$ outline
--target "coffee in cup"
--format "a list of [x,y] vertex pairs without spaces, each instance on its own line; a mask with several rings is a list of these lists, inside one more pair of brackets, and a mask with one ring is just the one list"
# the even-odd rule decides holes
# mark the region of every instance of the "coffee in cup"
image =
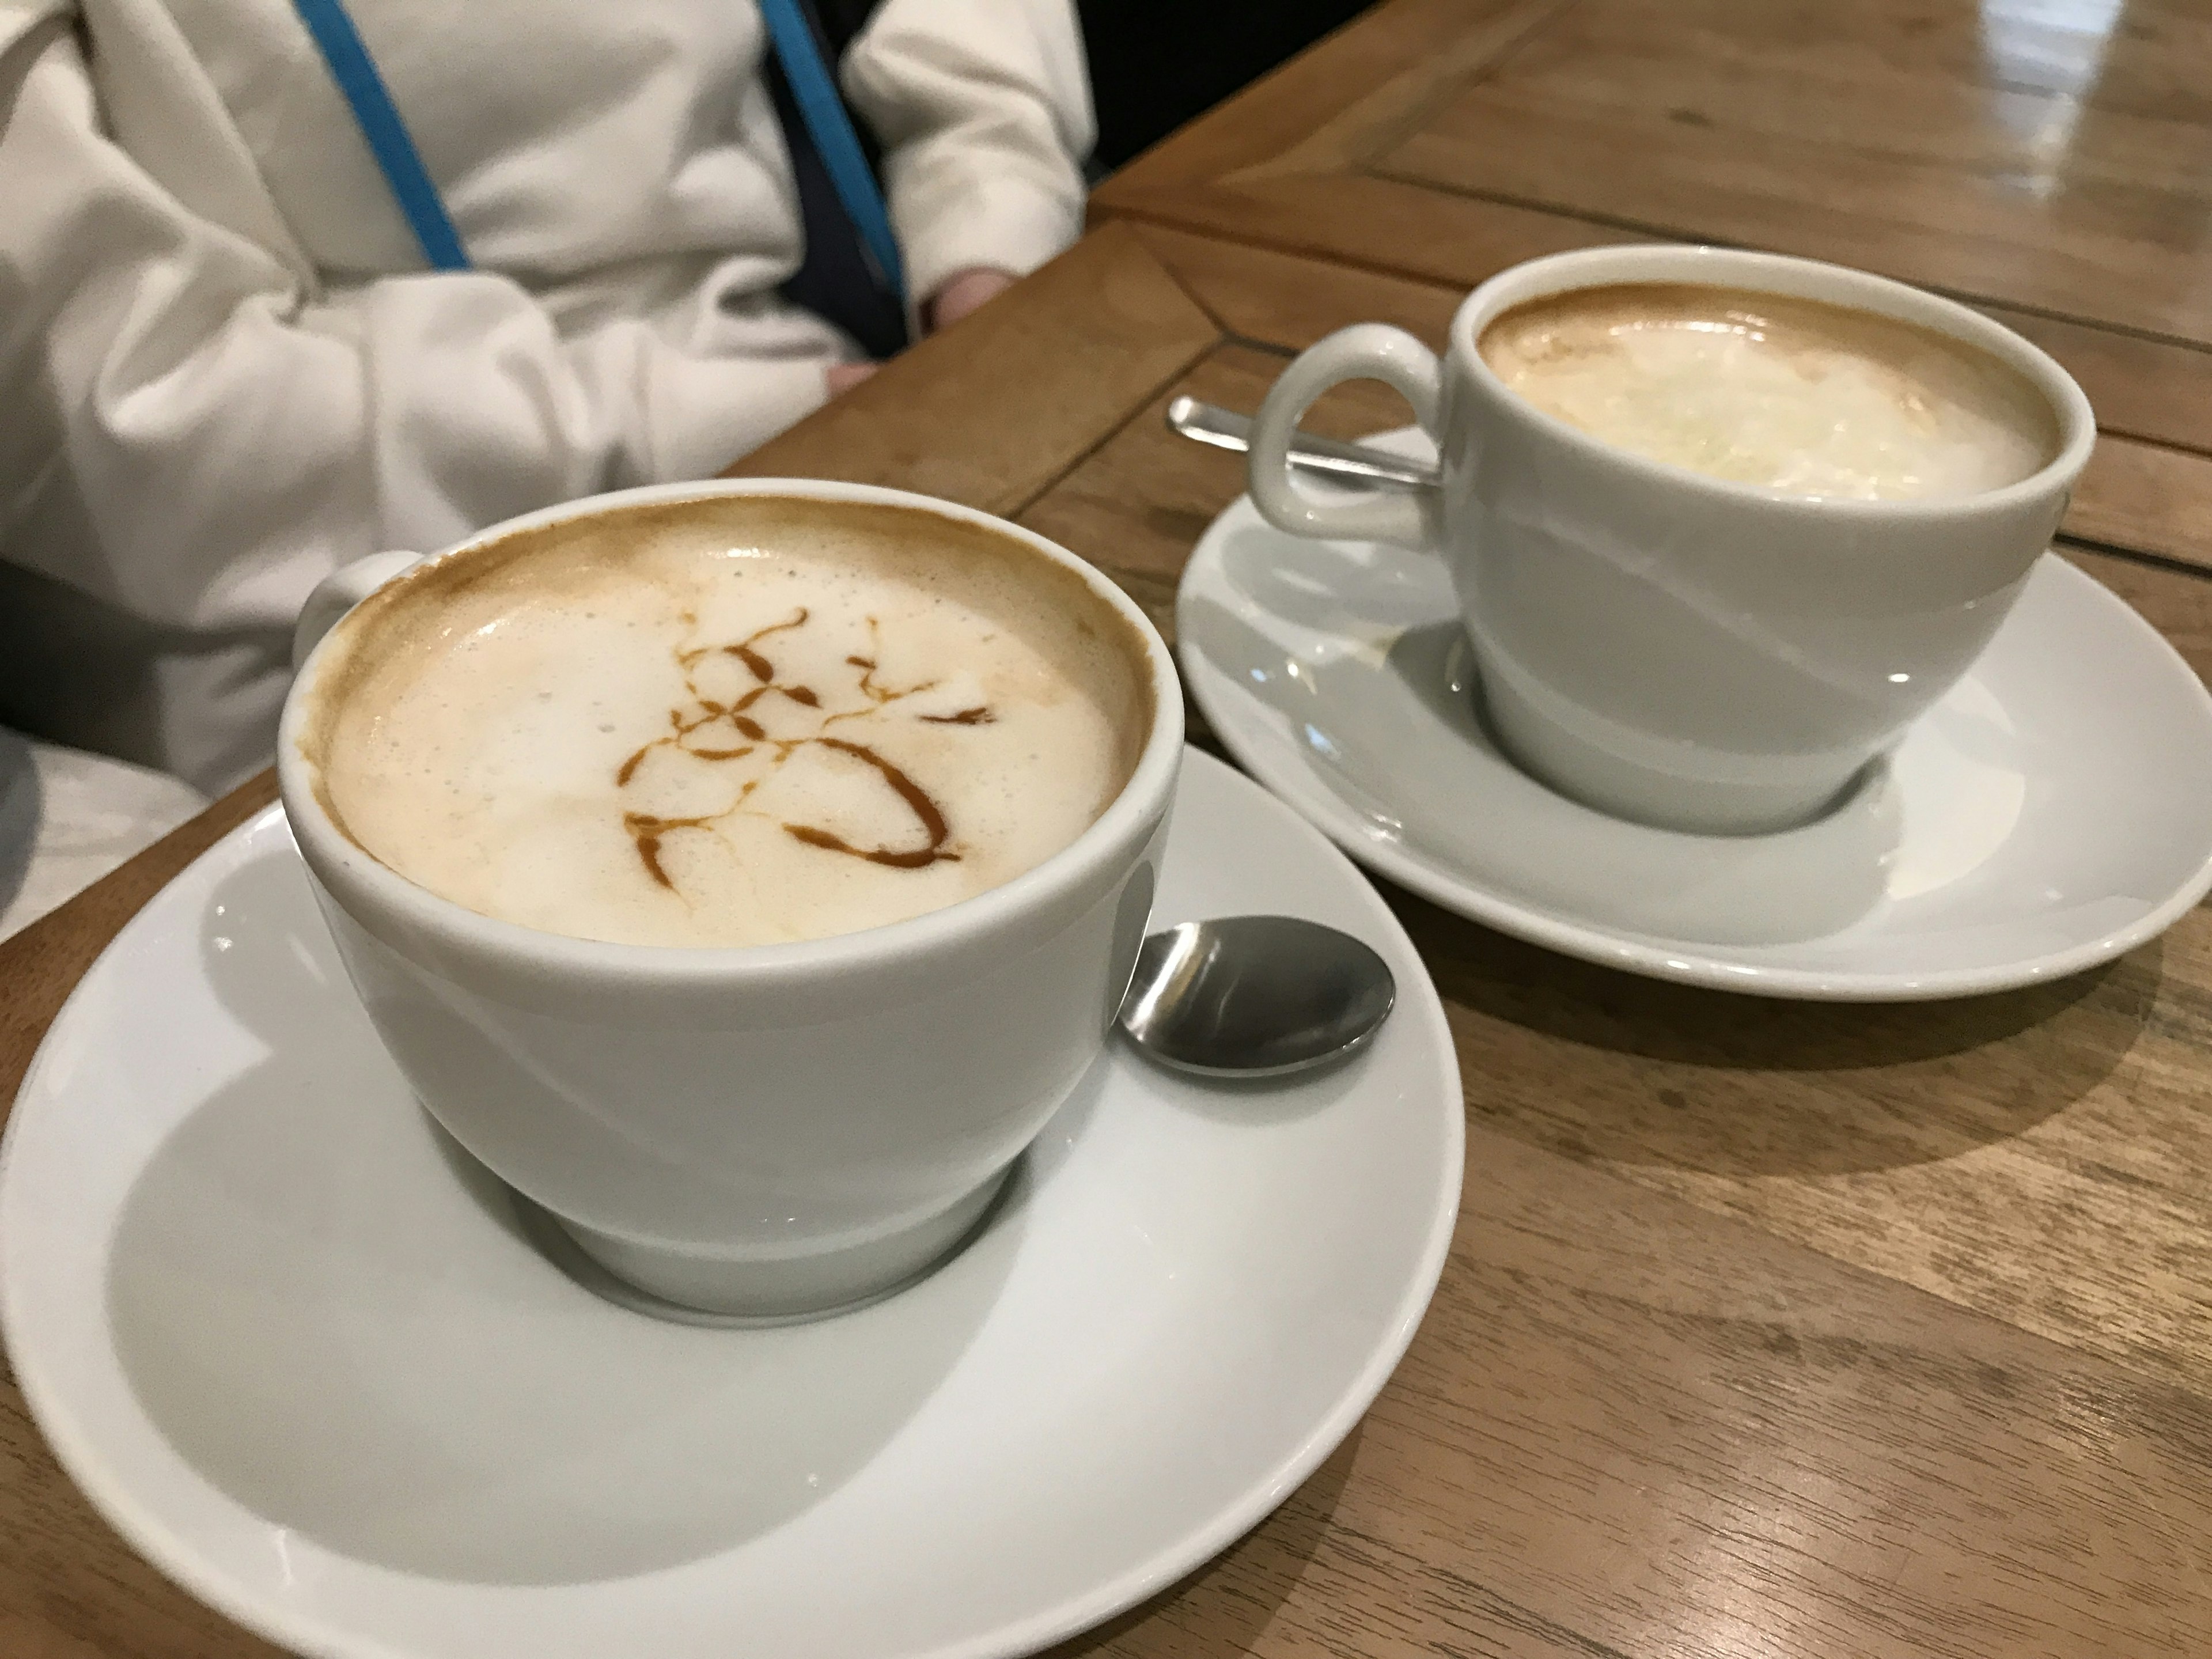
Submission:
[[[1668,830],[1753,834],[1807,823],[1874,775],[1868,767],[1972,667],[2048,545],[2094,440],[2094,417],[2078,386],[2035,345],[1963,305],[1861,271],[1746,250],[1644,245],[1555,254],[1499,272],[1460,306],[1443,358],[1401,329],[1360,323],[1321,340],[1284,370],[1254,422],[1249,475],[1254,503],[1277,528],[1302,536],[1395,542],[1435,552],[1449,567],[1479,667],[1482,714],[1502,744],[1528,771],[1583,805]],[[1310,496],[1293,482],[1286,461],[1296,417],[1328,386],[1350,378],[1378,378],[1402,392],[1440,454],[1439,488]]]
[[1477,343],[1482,360],[1508,387],[1542,411],[1631,453],[1720,479],[1808,496],[1873,500],[1959,498],[2014,484],[2047,465],[2057,451],[2057,424],[2049,401],[2022,375],[1996,358],[1954,337],[1890,316],[1784,295],[1682,283],[1626,283],[1569,290],[1521,303],[1488,323]]
[[319,680],[304,738],[329,815],[365,850],[403,877],[479,915],[583,939],[670,946],[738,946],[823,938],[902,921],[976,896],[1034,867],[1087,830],[1127,783],[1151,722],[1142,641],[1077,578],[992,529],[878,505],[750,495],[587,515],[513,535],[390,584],[349,620]]
[[666,1303],[746,1320],[805,1317],[884,1296],[944,1259],[988,1212],[1018,1157],[1099,1059],[1146,930],[1182,746],[1182,707],[1172,659],[1144,615],[1107,577],[1040,536],[969,508],[901,492],[833,482],[752,479],[629,491],[510,520],[437,556],[373,555],[329,577],[302,609],[276,763],[286,814],[346,969],[397,1067],[446,1132],[617,1278]]

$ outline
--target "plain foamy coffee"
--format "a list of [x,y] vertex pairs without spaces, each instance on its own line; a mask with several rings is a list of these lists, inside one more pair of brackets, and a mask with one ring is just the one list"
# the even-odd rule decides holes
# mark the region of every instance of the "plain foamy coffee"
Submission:
[[825,937],[903,920],[975,896],[1030,870],[1079,836],[1122,790],[1148,733],[1152,710],[1142,642],[1078,577],[1007,536],[919,509],[785,497],[731,496],[612,511],[514,535],[420,569],[374,595],[345,620],[326,653],[302,740],[329,812],[362,849],[420,886],[484,915],[579,938],[684,947],[744,945]]
[[2057,420],[2046,400],[2012,368],[1947,336],[1875,313],[1801,299],[1698,285],[1632,283],[1565,291],[1519,306],[1491,321],[1478,343],[1482,358],[1507,385],[1535,406],[1620,449],[1718,478],[1811,496],[1870,499],[1932,499],[1978,495],[2030,477],[2057,454]]

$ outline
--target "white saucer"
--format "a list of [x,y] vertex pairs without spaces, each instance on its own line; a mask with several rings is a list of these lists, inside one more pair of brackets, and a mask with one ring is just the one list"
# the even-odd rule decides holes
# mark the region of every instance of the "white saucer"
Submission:
[[[1176,622],[1187,684],[1220,738],[1251,773],[1363,863],[1450,910],[1542,945],[1633,972],[1767,995],[1846,1000],[1931,999],[1987,992],[2075,972],[2122,953],[2172,925],[2212,886],[2212,698],[2167,642],[2109,591],[2056,556],[2044,558],[1984,657],[1843,805],[1817,823],[1782,834],[1741,838],[1674,834],[1618,820],[1565,799],[1517,769],[1484,731],[1474,666],[1443,563],[1387,544],[1317,543],[1275,532],[1241,498],[1202,537],[1182,580]],[[1416,432],[1384,439],[1404,453],[1434,453]]]
[[1297,818],[1224,766],[1188,756],[1155,923],[1252,909],[1307,915],[1367,939],[1399,975],[1398,1010],[1370,1051],[1299,1087],[1211,1089],[1176,1080],[1116,1048],[1048,1127],[981,1235],[928,1280],[869,1310],[805,1326],[727,1331],[662,1323],[594,1298],[531,1249],[496,1184],[430,1127],[380,1048],[339,969],[276,809],[224,839],[143,910],[86,976],[40,1049],[0,1150],[0,1322],[23,1393],[64,1466],[124,1535],[196,1595],[277,1643],[343,1659],[1006,1656],[1031,1652],[1139,1601],[1219,1551],[1283,1500],[1355,1425],[1407,1344],[1437,1279],[1456,1213],[1463,1133],[1457,1072],[1438,1000],[1408,940],[1363,878]]

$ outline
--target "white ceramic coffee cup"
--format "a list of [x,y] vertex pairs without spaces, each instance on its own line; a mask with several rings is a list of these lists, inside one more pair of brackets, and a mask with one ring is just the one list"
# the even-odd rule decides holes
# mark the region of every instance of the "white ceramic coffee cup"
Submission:
[[305,716],[328,634],[353,603],[420,561],[414,554],[378,555],[330,578],[305,607],[298,643],[306,656],[283,713],[277,762],[283,801],[342,957],[386,1045],[425,1106],[465,1148],[550,1215],[602,1266],[654,1295],[695,1308],[773,1320],[821,1313],[888,1292],[943,1258],[982,1215],[1012,1164],[1101,1054],[1146,928],[1182,743],[1182,708],[1172,659],[1145,616],[1106,578],[1052,542],[988,515],[907,492],[821,482],[752,480],[623,491],[509,520],[437,556],[449,560],[512,532],[628,505],[747,493],[885,504],[985,526],[1075,574],[1127,624],[1150,684],[1152,718],[1133,772],[1111,806],[1075,841],[1026,873],[964,902],[889,926],[801,943],[721,950],[620,945],[561,936],[482,916],[416,885],[368,855],[338,827],[319,798]]
[[[1705,246],[1600,247],[1515,265],[1479,287],[1457,310],[1443,361],[1403,330],[1359,324],[1318,341],[1280,375],[1255,422],[1248,471],[1253,500],[1272,524],[1301,536],[1395,542],[1438,552],[1449,566],[1498,735],[1528,769],[1589,805],[1645,822],[1686,830],[1746,833],[1785,827],[1814,817],[1966,671],[2000,623],[2057,527],[2094,439],[2088,401],[2057,363],[2016,334],[1967,307],[1882,277],[1808,260]],[[1810,298],[1899,319],[1965,342],[2017,370],[2046,397],[2057,419],[2057,452],[2047,465],[2018,483],[1959,500],[1818,500],[1701,476],[1618,449],[1539,410],[1509,389],[1479,356],[1479,337],[1493,318],[1523,302],[1575,289],[1637,283],[1701,284]],[[1440,451],[1442,489],[1316,500],[1292,482],[1285,461],[1297,418],[1328,386],[1363,377],[1400,390]]]

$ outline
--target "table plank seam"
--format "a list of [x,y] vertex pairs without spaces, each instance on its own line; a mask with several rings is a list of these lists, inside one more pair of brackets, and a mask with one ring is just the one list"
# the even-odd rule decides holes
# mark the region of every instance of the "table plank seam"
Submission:
[[[2130,443],[2173,454],[2201,459],[2212,457],[2212,442],[2202,445],[2179,441],[2107,423],[2100,419],[2098,425],[2099,434],[2124,440]],[[2100,325],[2075,319],[2053,319],[2077,327],[2094,329]],[[2208,391],[2212,391],[2212,362],[2208,362]],[[1998,302],[1988,301],[1993,307]]]
[[[2133,427],[2109,422],[2100,416],[2096,428],[2100,435],[2123,440],[2131,444],[2198,459],[2212,459],[2212,443],[2198,446],[2155,435]],[[2099,325],[2071,319],[2051,319],[2076,327],[2094,328]],[[2208,378],[2212,378],[2212,364],[2208,364]]]
[[2053,545],[2111,556],[2159,570],[2204,581],[2212,581],[2212,571],[2203,564],[2173,556],[2157,553],[2063,531],[2053,537]]
[[[1239,346],[1285,360],[1297,356],[1297,349],[1243,334],[1232,327],[1219,310],[1189,281],[1174,262],[1139,235],[1136,239],[1148,254],[1200,312],[1220,331],[1213,346],[1184,366],[1179,375],[1185,376],[1200,362],[1224,346]],[[1108,439],[1127,428],[1126,421],[1108,435]],[[1152,400],[1156,400],[1164,384],[1153,391]]]
[[[2021,1654],[2103,1659],[2212,1652],[2212,1121],[2201,1110],[2212,1039],[2212,907],[2107,969],[1998,1002],[1838,1011],[1683,993],[1572,961],[1454,916],[1370,873],[1447,1002],[1468,1121],[1467,1181],[1449,1266],[1402,1362],[1349,1439],[1270,1518],[1151,1600],[1053,1650],[1054,1659],[1406,1658],[1623,1659],[1790,1650],[1816,1659]],[[2205,110],[2203,0],[2129,0],[2099,29],[2023,6],[1773,7],[1745,0],[1388,0],[1099,185],[1082,249],[769,447],[754,468],[899,485],[988,507],[1089,558],[1173,639],[1179,579],[1198,534],[1244,487],[1243,460],[1175,436],[1161,413],[1178,391],[1249,410],[1301,347],[1353,319],[1380,317],[1438,345],[1468,288],[1520,260],[1591,243],[1685,240],[1809,248],[1955,280],[1942,289],[2048,349],[2090,392],[2105,438],[2051,550],[2104,582],[2212,684],[2212,307],[2202,294]],[[173,1589],[98,1520],[38,1437],[0,1355],[0,1653],[270,1654]],[[63,994],[155,887],[215,837],[185,830],[0,951],[0,1065],[20,1071]],[[1817,139],[1881,139],[1891,121],[1926,198],[1892,202],[1864,160],[1826,167]],[[1397,397],[1371,382],[1334,391],[1309,419],[1334,437],[1403,424]],[[1680,135],[1734,98],[1775,112],[1796,148],[1770,165],[1755,129]],[[1227,759],[1192,704],[1190,739]],[[2027,184],[2052,191],[2041,216],[2015,198]],[[2040,303],[1968,295],[2021,285]]]
[[1299,355],[1299,349],[1243,334],[1225,329],[1220,344],[1237,347],[1285,361],[1291,360]]
[[[1690,241],[1711,246],[1760,252],[1773,251],[1759,245],[1592,210],[1570,207],[1510,191],[1481,188],[1370,166],[1360,169],[1361,177],[1474,202],[1480,202],[1669,241]],[[1910,285],[1976,307],[1993,307],[2212,357],[2212,343],[2069,312],[2032,302],[1916,281]],[[1434,284],[1434,277],[1410,269],[1344,258],[1342,262]]]
[[[1325,171],[1338,171],[1347,162],[1355,169],[1415,138],[1433,118],[1496,75],[1546,32],[1583,3],[1583,0],[1533,0],[1516,27],[1511,11],[1495,20],[1496,39],[1482,39],[1458,67],[1441,70],[1425,60],[1410,63],[1287,151],[1249,161],[1217,176],[1216,185],[1315,175],[1309,161],[1323,161]],[[1364,112],[1382,111],[1360,125]],[[1447,62],[1461,53],[1446,52]]]
[[[1219,349],[1219,337],[1194,354],[1150,386],[1123,417],[1097,436],[1060,471],[1024,497],[1001,510],[1000,516],[1018,520],[1121,433],[1125,431],[1165,393],[1188,376],[1190,371]],[[1182,286],[1179,277],[1175,279],[1179,288]]]
[[[1289,258],[1334,264],[1352,270],[1408,281],[1449,291],[1465,291],[1463,285],[1439,281],[1434,272],[1413,265],[1391,263],[1387,258],[1360,255],[1327,243],[1302,244],[1227,234],[1205,217],[1201,204],[1191,204],[1166,194],[1133,204],[1107,205],[1103,224],[1127,219],[1237,246],[1254,247]],[[1563,220],[1570,220],[1677,240],[1685,239],[1668,232],[1645,230],[1597,216],[1571,214],[1546,204],[1459,189],[1448,192],[1468,199],[1489,201]],[[1380,173],[1359,174],[1398,185],[1445,193],[1425,182]],[[1712,239],[1704,239],[1715,246],[1738,246]]]
[[1189,301],[1218,330],[1226,332],[1227,325],[1220,312],[1199,292],[1171,260],[1164,257],[1134,226],[1130,228],[1132,239],[1144,252],[1170,280]]

